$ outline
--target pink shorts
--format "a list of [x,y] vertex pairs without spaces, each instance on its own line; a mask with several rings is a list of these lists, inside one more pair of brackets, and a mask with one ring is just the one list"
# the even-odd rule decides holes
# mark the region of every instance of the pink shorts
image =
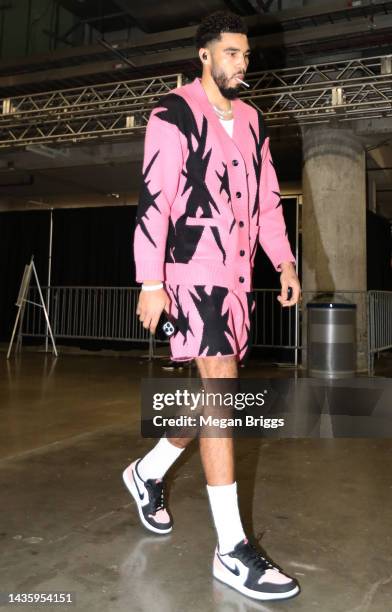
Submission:
[[198,357],[236,355],[239,361],[243,359],[249,348],[250,342],[252,313],[255,307],[254,292],[241,292],[214,285],[172,285],[165,283],[166,290],[171,300],[170,313],[175,317],[179,330],[170,338],[171,359],[178,361],[186,361]]

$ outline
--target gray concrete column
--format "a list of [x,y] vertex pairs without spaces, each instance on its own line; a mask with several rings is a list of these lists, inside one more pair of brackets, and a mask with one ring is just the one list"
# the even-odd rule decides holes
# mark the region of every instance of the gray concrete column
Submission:
[[[306,302],[310,300],[313,292],[324,291],[337,293],[345,292],[345,297],[357,304],[357,369],[361,371],[367,368],[367,328],[366,305],[367,276],[366,261],[366,180],[365,151],[360,140],[352,130],[338,127],[323,127],[313,126],[303,129],[303,186],[302,241],[303,246],[302,263],[303,277],[302,277],[304,317],[303,339],[306,344]],[[306,366],[306,347],[303,359]]]

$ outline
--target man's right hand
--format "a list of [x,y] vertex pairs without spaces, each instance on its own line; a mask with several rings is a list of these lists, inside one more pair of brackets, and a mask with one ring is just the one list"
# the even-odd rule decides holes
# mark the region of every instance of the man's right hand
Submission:
[[[170,299],[164,288],[151,291],[141,291],[140,293],[136,312],[145,329],[149,329],[151,333],[155,333],[156,327],[162,312],[164,310],[169,313],[170,303]],[[145,284],[157,284],[162,281],[147,282],[146,280]]]

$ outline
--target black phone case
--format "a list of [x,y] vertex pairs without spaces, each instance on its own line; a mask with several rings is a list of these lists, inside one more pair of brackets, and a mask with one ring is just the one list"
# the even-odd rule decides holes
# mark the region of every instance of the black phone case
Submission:
[[165,310],[163,310],[158,322],[156,329],[155,334],[156,339],[161,340],[167,340],[172,336],[178,331],[178,327],[175,320],[173,316],[168,314]]

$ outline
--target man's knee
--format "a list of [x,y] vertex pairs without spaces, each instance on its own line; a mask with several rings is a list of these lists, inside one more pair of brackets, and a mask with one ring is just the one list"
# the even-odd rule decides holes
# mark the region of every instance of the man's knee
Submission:
[[212,356],[210,357],[200,357],[196,358],[196,363],[202,378],[236,378],[238,374],[237,360],[237,356]]

